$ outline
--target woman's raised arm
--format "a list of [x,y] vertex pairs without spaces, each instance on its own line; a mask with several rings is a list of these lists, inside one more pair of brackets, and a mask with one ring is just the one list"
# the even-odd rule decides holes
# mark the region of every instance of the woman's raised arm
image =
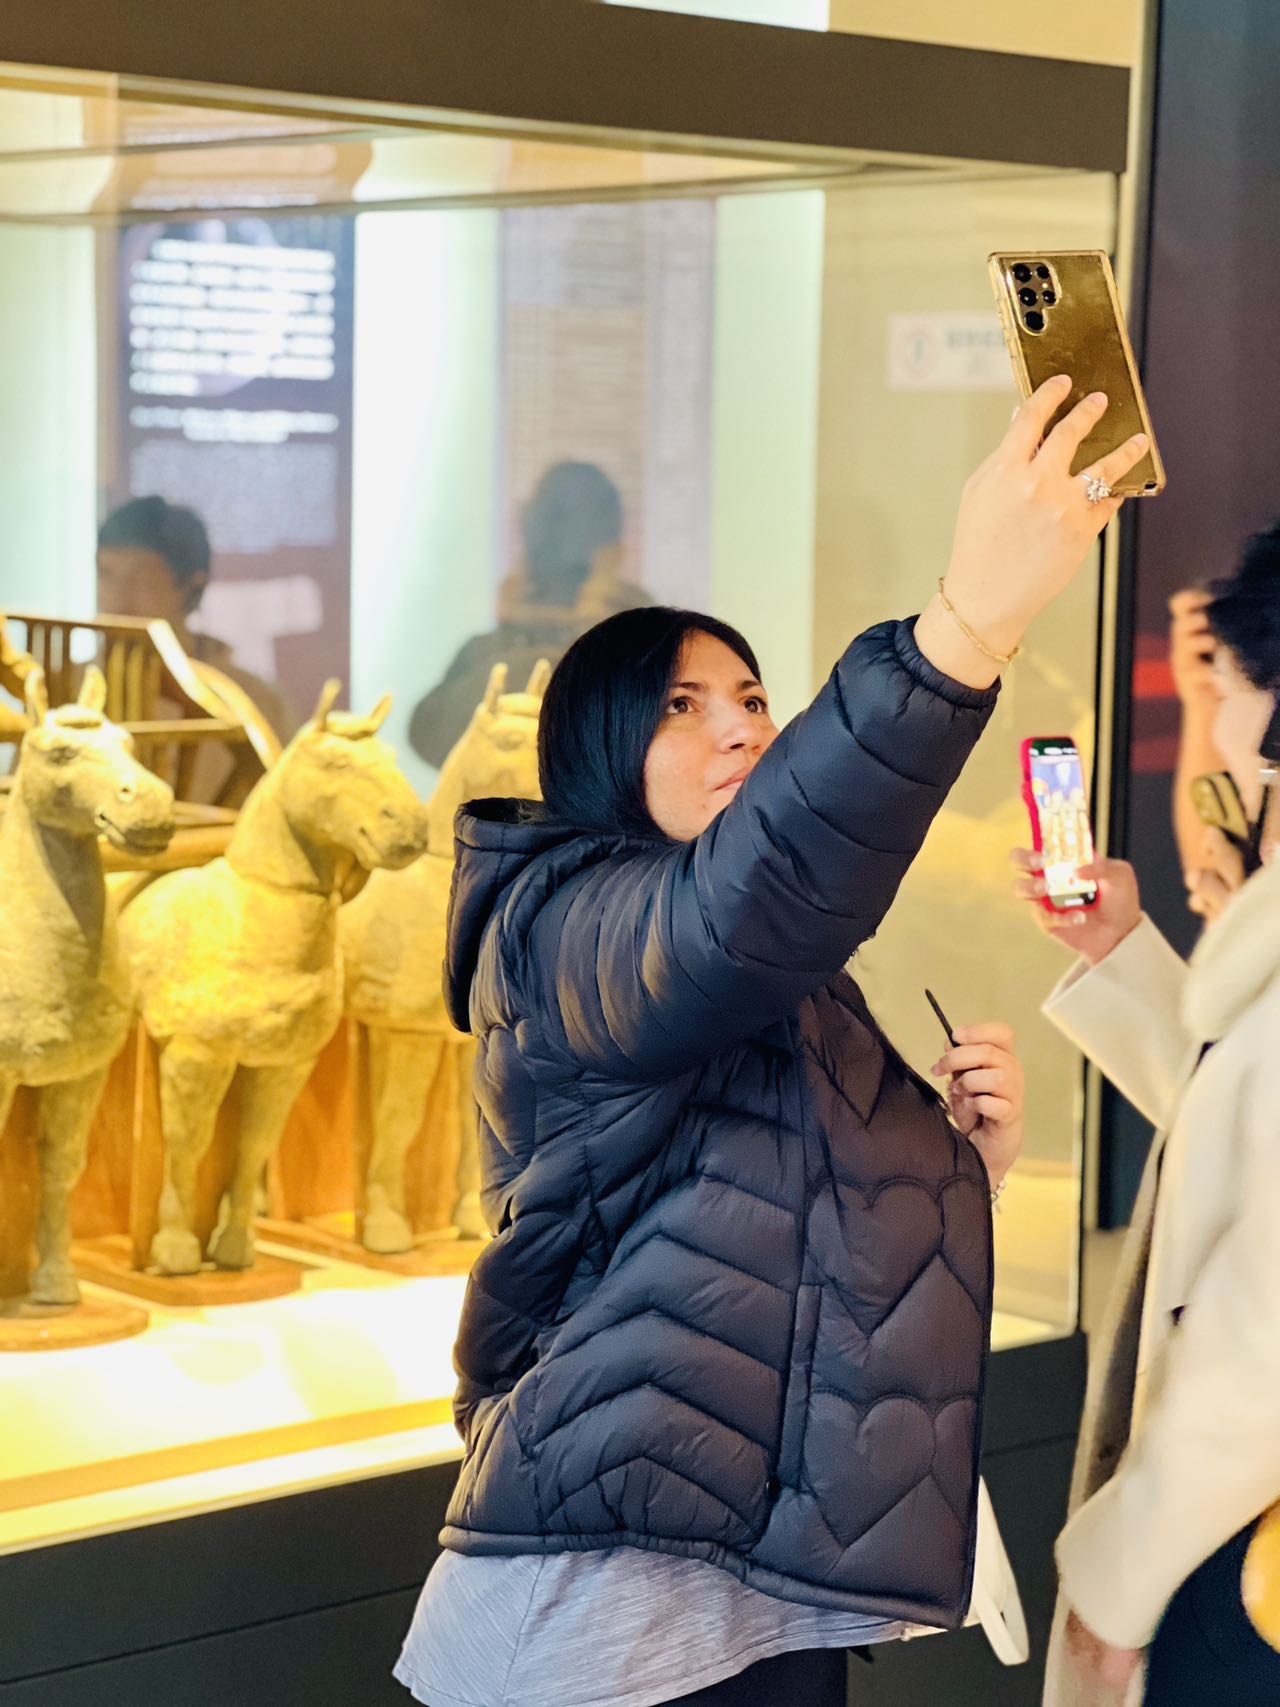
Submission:
[[[878,927],[994,707],[996,666],[983,649],[1014,648],[1030,618],[1066,586],[1118,500],[1091,504],[1082,481],[1069,476],[1070,458],[1106,406],[1089,399],[1056,427],[1036,454],[1045,427],[1066,389],[1049,382],[1020,410],[1002,444],[965,487],[944,604],[935,601],[916,622],[883,623],[854,641],[809,709],[783,731],[720,816],[692,842],[637,850],[630,859],[584,872],[551,895],[527,924],[530,951],[524,958],[541,1014],[576,1061],[622,1075],[671,1074],[782,1017],[831,978]],[[1142,454],[1139,443],[1102,464],[1103,477],[1115,479]]]

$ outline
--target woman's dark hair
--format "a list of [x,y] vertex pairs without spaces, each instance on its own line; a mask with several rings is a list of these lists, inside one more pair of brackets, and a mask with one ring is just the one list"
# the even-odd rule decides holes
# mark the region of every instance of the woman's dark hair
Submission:
[[184,585],[209,573],[211,560],[209,539],[203,522],[194,510],[168,503],[162,496],[146,496],[130,500],[112,512],[101,525],[98,536],[98,548],[121,548],[151,551],[163,558],[178,583]]
[[525,509],[522,522],[526,566],[532,600],[540,604],[572,605],[590,574],[598,551],[619,541],[623,533],[622,499],[614,482],[595,464],[567,461],[552,465],[542,476]]
[[1214,598],[1208,609],[1209,622],[1216,639],[1233,654],[1245,676],[1257,688],[1280,693],[1280,522],[1250,539],[1235,575],[1212,586]]
[[760,679],[757,657],[740,632],[712,617],[685,610],[654,606],[620,612],[591,628],[570,647],[555,670],[543,701],[539,733],[539,771],[543,801],[553,817],[575,827],[652,836],[658,832],[645,803],[644,771],[647,752],[661,722],[686,637],[701,632],[721,641]]

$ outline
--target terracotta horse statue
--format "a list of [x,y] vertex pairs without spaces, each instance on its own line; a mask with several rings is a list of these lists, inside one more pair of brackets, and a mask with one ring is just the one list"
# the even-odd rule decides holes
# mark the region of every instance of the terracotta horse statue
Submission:
[[22,741],[16,779],[0,824],[0,1132],[4,1127],[18,1086],[38,1089],[39,1206],[36,1235],[37,1265],[29,1285],[29,1299],[40,1304],[73,1305],[80,1295],[70,1260],[70,1198],[84,1166],[88,1136],[110,1065],[126,1041],[134,1013],[128,963],[120,945],[116,909],[104,882],[99,837],[133,855],[162,852],[174,832],[173,793],[134,759],[132,737],[105,717],[106,682],[95,666],[86,671],[78,703],[49,711],[42,669],[29,671],[24,684],[29,729]]
[[366,718],[332,711],[339,684],[329,682],[315,712],[247,798],[225,856],[201,868],[168,874],[143,891],[123,912],[122,927],[145,1024],[158,1046],[164,1175],[151,1261],[167,1274],[195,1273],[205,1257],[195,1227],[197,1171],[214,1135],[218,1111],[238,1073],[239,1130],[235,1166],[207,1254],[219,1268],[244,1269],[254,1262],[253,1219],[259,1182],[295,1101],[342,1017],[342,983],[337,911],[377,868],[399,869],[417,858],[427,843],[427,814],[378,732],[391,706],[388,697]]
[[366,1173],[361,1241],[372,1251],[385,1254],[407,1251],[414,1241],[406,1206],[405,1168],[408,1151],[422,1127],[428,1101],[442,1072],[453,1071],[458,1094],[448,1118],[432,1139],[441,1154],[449,1199],[435,1209],[432,1230],[445,1231],[452,1225],[465,1236],[481,1237],[486,1231],[480,1209],[476,1111],[472,1089],[475,1042],[454,1029],[445,1011],[441,983],[449,896],[454,866],[454,819],[459,805],[487,795],[538,798],[537,725],[551,666],[538,663],[523,693],[505,693],[506,665],[496,666],[468,729],[447,758],[429,805],[430,834],[426,856],[404,872],[374,874],[361,896],[344,911],[340,929],[345,964],[348,1012],[366,1025],[369,1042],[373,1138]]

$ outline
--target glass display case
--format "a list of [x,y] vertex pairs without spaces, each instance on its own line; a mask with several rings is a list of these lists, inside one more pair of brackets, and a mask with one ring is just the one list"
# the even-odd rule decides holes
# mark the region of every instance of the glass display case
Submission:
[[[153,494],[202,516],[213,566],[182,643],[274,689],[298,716],[336,676],[353,708],[394,696],[382,733],[423,801],[448,787],[444,768],[501,663],[514,690],[597,616],[635,602],[680,603],[729,620],[757,646],[781,718],[798,712],[861,627],[920,608],[944,568],[961,483],[1002,433],[1015,398],[984,262],[998,246],[1115,247],[1116,179],[1109,173],[861,153],[663,146],[643,136],[505,135],[210,92],[0,66],[0,486],[8,528],[0,607],[84,619],[95,612],[95,530],[118,506]],[[450,1348],[464,1284],[466,1229],[436,1228],[435,1261],[378,1263],[353,1248],[361,1068],[330,1059],[277,1157],[259,1251],[297,1268],[287,1295],[212,1305],[151,1288],[143,1331],[120,1343],[0,1353],[0,1553],[452,1458]],[[1037,1013],[1058,969],[1055,952],[1009,895],[1008,852],[1026,836],[1016,753],[1022,736],[1068,732],[1092,751],[1101,578],[1096,566],[1031,636],[988,734],[941,816],[885,927],[854,968],[891,1036],[924,1069],[940,1052],[926,983],[957,1021],[1015,1020],[1028,1073],[1029,1141],[997,1219],[997,1350],[1076,1331],[1083,1117],[1079,1061]],[[98,1123],[76,1215],[80,1241],[128,1235],[139,1155]],[[107,1092],[133,1120],[143,1071]],[[87,1297],[111,1296],[110,1274],[94,1268]],[[279,1242],[291,1218],[316,1236]],[[416,1143],[430,1150],[434,1103]]]

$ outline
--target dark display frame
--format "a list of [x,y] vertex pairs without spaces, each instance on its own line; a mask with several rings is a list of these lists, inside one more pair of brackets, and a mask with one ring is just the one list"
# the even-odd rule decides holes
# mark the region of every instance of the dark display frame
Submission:
[[401,110],[381,116],[411,124],[583,133],[642,132],[657,146],[706,144],[743,154],[856,150],[976,161],[1122,172],[1126,163],[1130,78],[1127,68],[849,34],[762,26],[574,0],[367,0],[356,15],[342,0],[223,0],[202,12],[197,30],[185,0],[149,0],[146,6],[90,0],[6,0],[0,53],[7,61],[205,85],[209,99],[272,91],[278,106],[355,115],[372,103]]
[[[436,1539],[457,1473],[452,1462],[39,1549],[0,1560],[0,1692],[7,1707],[172,1707],[404,1707],[411,1697],[389,1676],[427,1571],[439,1551]],[[992,1357],[982,1460],[1027,1613],[1033,1658],[1024,1667],[1004,1668],[977,1629],[885,1647],[870,1669],[854,1665],[849,1707],[885,1707],[922,1699],[981,1702],[983,1707],[1038,1707],[1055,1587],[1050,1541],[1063,1519],[1083,1391],[1085,1347],[1080,1334]]]

